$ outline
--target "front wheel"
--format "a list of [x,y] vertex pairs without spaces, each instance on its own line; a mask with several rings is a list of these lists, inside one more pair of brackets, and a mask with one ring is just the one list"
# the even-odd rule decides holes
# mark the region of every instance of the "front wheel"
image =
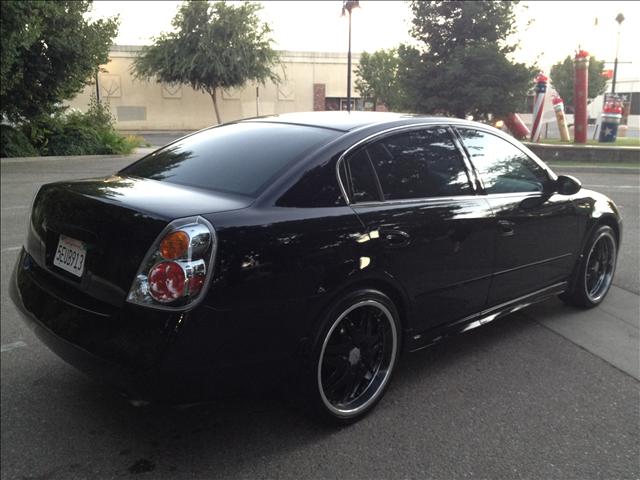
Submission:
[[312,378],[310,392],[316,409],[324,419],[341,424],[350,423],[358,420],[368,413],[382,397],[388,385],[398,359],[400,340],[400,326],[397,310],[391,300],[380,291],[367,289],[353,292],[346,296],[333,307],[322,323],[313,354],[313,372],[308,372]]
[[617,242],[613,229],[608,226],[600,226],[591,237],[585,248],[570,290],[560,298],[573,305],[589,308],[594,307],[601,303],[610,289],[615,271],[617,256]]

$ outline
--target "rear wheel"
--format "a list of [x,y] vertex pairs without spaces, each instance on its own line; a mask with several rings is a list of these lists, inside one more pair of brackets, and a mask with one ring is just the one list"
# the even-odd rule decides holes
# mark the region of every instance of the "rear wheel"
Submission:
[[397,311],[393,303],[386,295],[376,290],[359,290],[349,294],[336,304],[325,318],[319,333],[313,355],[313,370],[308,372],[311,398],[316,411],[326,420],[342,424],[357,421],[369,412],[382,397],[389,383],[398,359],[400,340],[400,326]]
[[615,271],[617,256],[617,242],[613,229],[608,226],[600,226],[591,237],[585,248],[576,273],[569,291],[561,296],[564,301],[574,305],[589,308],[594,307],[601,303],[610,289]]

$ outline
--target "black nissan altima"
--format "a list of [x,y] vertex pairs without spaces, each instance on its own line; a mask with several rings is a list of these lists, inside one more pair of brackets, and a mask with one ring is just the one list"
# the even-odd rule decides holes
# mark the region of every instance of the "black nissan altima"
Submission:
[[412,352],[555,295],[583,309],[600,304],[612,283],[621,236],[621,217],[614,203],[604,195],[581,188],[578,179],[555,174],[527,148],[509,136],[486,125],[454,119],[378,113],[322,112],[271,116],[240,121],[200,131],[169,144],[109,177],[45,184],[34,198],[27,239],[16,265],[11,284],[12,298],[42,341],[66,361],[138,399],[189,402],[227,391],[238,382],[252,385],[267,379],[282,380],[302,393],[298,398],[325,419],[346,423],[362,418],[382,398],[403,352]]

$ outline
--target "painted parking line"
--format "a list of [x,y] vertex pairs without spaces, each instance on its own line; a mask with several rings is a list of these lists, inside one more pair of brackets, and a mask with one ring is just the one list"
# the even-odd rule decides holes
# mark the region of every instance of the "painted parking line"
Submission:
[[18,341],[10,343],[1,345],[0,349],[1,353],[3,353],[19,348],[26,347],[27,345],[25,342],[21,341]]
[[28,209],[29,207],[29,205],[15,205],[17,206],[3,207],[0,210],[3,211],[13,210],[22,209]]
[[587,184],[589,185],[585,185],[585,187],[592,188],[598,188],[617,189],[636,189],[640,188],[640,185],[595,185]]

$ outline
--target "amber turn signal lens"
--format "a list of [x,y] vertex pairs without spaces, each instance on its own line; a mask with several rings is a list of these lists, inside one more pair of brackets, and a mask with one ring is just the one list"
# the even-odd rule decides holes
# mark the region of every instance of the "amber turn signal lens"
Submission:
[[189,237],[184,231],[175,231],[164,237],[160,244],[159,251],[163,258],[170,260],[179,258],[185,255],[189,246]]

